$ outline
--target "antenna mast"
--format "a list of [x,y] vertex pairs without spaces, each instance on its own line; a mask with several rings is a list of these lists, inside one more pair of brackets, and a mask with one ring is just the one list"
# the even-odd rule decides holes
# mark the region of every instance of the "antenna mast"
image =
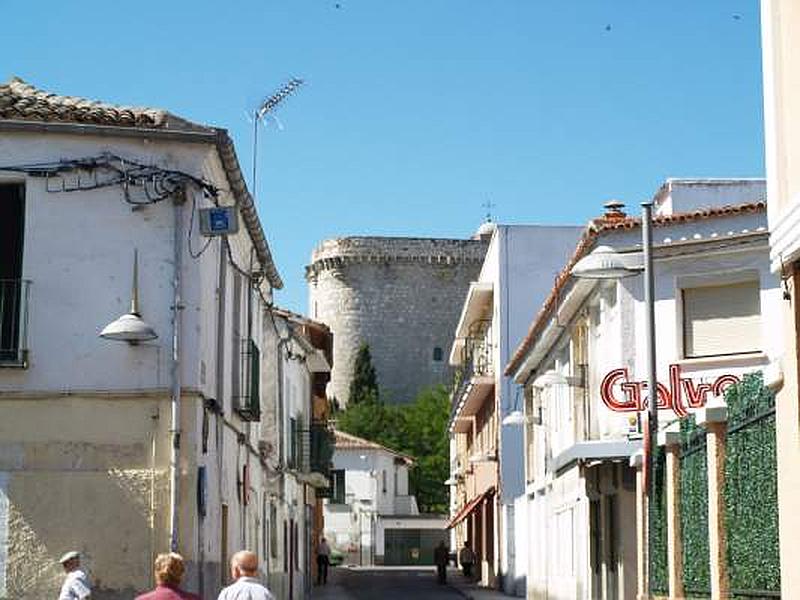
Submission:
[[487,199],[482,205],[486,210],[486,222],[492,222],[492,209],[497,207],[497,205],[491,201],[491,198],[487,198]]
[[253,155],[252,178],[252,196],[256,196],[257,149],[258,141],[258,127],[263,118],[276,109],[279,105],[296,91],[305,81],[298,78],[292,78],[277,91],[263,101],[254,111]]

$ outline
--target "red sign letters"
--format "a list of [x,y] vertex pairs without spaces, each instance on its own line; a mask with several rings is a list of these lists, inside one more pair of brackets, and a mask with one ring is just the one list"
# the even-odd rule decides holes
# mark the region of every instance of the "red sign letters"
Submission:
[[[727,387],[740,381],[739,377],[731,374],[720,375],[713,383],[696,383],[690,378],[682,378],[680,365],[673,364],[669,366],[669,386],[657,382],[658,409],[671,409],[680,417],[688,416],[688,408],[700,408],[705,405],[709,394],[713,396],[721,395]],[[641,411],[647,406],[642,393],[647,389],[647,382],[641,381],[635,382],[629,381],[627,368],[620,368],[611,371],[604,378],[601,384],[600,394],[605,405],[611,410],[617,412],[636,412]]]

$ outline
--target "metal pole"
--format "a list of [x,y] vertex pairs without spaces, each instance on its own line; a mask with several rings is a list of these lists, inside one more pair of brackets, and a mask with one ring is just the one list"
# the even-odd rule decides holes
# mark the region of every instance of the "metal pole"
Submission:
[[253,139],[252,173],[252,179],[251,183],[252,191],[252,195],[254,198],[258,196],[256,188],[257,164],[258,131],[260,117],[258,111],[255,111],[253,117],[254,122]]
[[653,449],[657,444],[658,418],[658,402],[656,364],[655,322],[655,293],[652,250],[652,202],[642,202],[642,237],[644,264],[644,294],[646,314],[646,331],[648,403],[648,432],[650,449],[646,467],[648,469],[649,485],[646,491],[647,497],[647,566],[646,589],[649,596],[652,591],[652,568],[653,562],[652,549],[655,515],[655,463],[653,459]]

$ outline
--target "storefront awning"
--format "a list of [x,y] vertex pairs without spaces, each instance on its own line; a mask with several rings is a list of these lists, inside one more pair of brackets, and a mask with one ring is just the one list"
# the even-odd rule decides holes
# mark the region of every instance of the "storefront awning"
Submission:
[[487,497],[494,495],[495,491],[494,485],[487,490],[472,500],[466,503],[464,507],[448,522],[446,528],[449,529],[463,521],[475,508],[479,504]]
[[642,447],[641,441],[635,440],[621,440],[597,440],[580,442],[573,445],[554,457],[552,465],[554,472],[562,471],[580,462],[595,460],[601,461],[608,460],[612,461],[627,459]]

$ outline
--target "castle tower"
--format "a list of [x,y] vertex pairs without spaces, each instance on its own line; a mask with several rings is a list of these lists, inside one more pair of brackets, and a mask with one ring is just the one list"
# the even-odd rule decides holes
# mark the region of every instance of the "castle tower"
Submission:
[[447,361],[455,329],[470,282],[478,277],[492,231],[492,227],[482,227],[473,240],[384,237],[347,237],[323,241],[313,252],[305,273],[309,288],[309,315],[331,327],[334,340],[334,367],[327,394],[343,405],[347,402],[349,383],[357,350],[362,342],[369,344],[381,391],[389,402],[399,403],[411,401],[421,389],[434,384],[449,384],[453,375]]

